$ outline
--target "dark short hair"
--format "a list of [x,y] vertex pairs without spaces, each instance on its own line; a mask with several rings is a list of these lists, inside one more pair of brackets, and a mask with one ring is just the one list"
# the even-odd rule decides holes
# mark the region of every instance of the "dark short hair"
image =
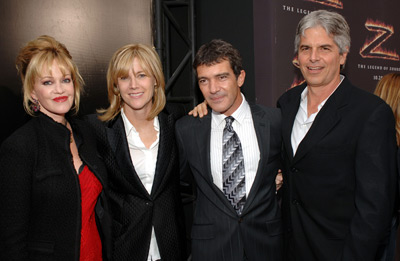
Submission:
[[202,45],[197,52],[193,64],[194,71],[198,67],[202,65],[210,66],[221,62],[225,60],[229,62],[234,73],[238,77],[243,69],[242,64],[242,59],[240,54],[238,50],[231,45],[231,44],[220,39],[214,39],[207,43]]

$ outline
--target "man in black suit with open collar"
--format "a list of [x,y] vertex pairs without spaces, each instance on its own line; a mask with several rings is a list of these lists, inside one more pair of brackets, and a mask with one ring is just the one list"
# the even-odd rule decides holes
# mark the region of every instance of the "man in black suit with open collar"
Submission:
[[190,168],[197,186],[197,192],[192,231],[192,256],[194,261],[201,260],[216,261],[269,260],[280,261],[282,256],[282,232],[281,213],[276,196],[275,177],[281,162],[281,117],[278,109],[249,104],[240,90],[245,80],[245,72],[242,67],[240,54],[232,45],[221,40],[213,40],[201,47],[197,53],[193,66],[196,70],[200,89],[212,112],[203,118],[185,117],[179,120],[176,125],[176,137],[180,154],[181,171]]
[[350,30],[344,18],[337,13],[320,10],[309,14],[300,21],[296,32],[295,49],[298,56],[299,67],[305,79],[305,83],[291,89],[280,97],[278,104],[282,111],[282,127],[285,152],[284,191],[284,216],[289,232],[287,253],[290,253],[288,260],[359,260],[375,260],[378,246],[389,226],[393,214],[396,185],[396,143],[394,119],[391,109],[386,103],[374,95],[353,86],[347,78],[340,74],[340,70],[344,66],[350,45]]

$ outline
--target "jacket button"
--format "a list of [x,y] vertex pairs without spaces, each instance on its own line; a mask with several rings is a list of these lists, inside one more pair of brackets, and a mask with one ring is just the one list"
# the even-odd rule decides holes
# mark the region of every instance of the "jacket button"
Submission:
[[151,202],[146,202],[146,204],[145,202],[146,206],[152,207],[153,205],[153,203]]
[[293,199],[292,202],[293,205],[299,205],[299,202],[295,199]]
[[298,172],[298,169],[294,167],[290,170],[293,172]]
[[241,216],[238,221],[240,223],[242,223],[243,219]]

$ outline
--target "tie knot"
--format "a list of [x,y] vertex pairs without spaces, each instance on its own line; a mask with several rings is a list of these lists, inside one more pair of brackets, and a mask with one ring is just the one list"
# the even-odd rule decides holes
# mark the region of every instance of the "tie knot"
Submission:
[[232,116],[229,116],[225,118],[226,124],[225,128],[230,132],[233,132],[232,121],[233,123],[234,119]]

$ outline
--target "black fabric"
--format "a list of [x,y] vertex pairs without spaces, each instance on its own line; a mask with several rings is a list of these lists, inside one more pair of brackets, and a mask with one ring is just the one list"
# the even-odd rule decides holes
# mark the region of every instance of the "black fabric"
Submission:
[[159,145],[155,176],[151,196],[147,192],[136,173],[130,157],[123,121],[120,114],[112,121],[103,123],[98,120],[96,115],[89,115],[88,120],[96,130],[100,152],[109,172],[110,190],[110,205],[113,218],[113,260],[134,260],[143,261],[147,260],[150,243],[152,227],[153,225],[162,261],[163,260],[179,261],[187,259],[185,235],[185,226],[179,186],[180,180],[177,148],[175,142],[174,128],[176,119],[182,116],[185,112],[169,106],[159,114],[160,130]]
[[[40,113],[11,135],[2,145],[0,151],[0,260],[79,260],[81,215],[79,180],[73,165],[70,149],[70,131],[64,126],[54,121],[46,115]],[[96,176],[102,184],[103,188],[107,188],[107,175],[105,167],[98,157],[96,150],[96,140],[88,124],[80,120],[68,119],[77,138],[81,141],[78,150],[82,160]],[[96,217],[98,221],[104,221],[107,209],[106,204],[97,206],[95,210],[101,210],[102,214]],[[103,250],[109,248],[103,240]],[[100,232],[104,241],[107,234]],[[108,224],[98,224],[99,229]],[[100,197],[104,197],[103,191]],[[106,255],[103,260],[107,260]]]
[[302,91],[306,88],[306,84],[290,89],[279,99],[278,104],[282,111],[282,127],[285,161],[283,191],[283,204],[288,243],[286,253],[290,254],[289,260],[327,260],[374,260],[378,245],[390,225],[393,213],[397,181],[395,127],[393,114],[389,106],[376,96],[354,87],[346,78],[329,98],[316,117],[309,131],[299,145],[294,156],[291,144],[292,127],[299,107]]

